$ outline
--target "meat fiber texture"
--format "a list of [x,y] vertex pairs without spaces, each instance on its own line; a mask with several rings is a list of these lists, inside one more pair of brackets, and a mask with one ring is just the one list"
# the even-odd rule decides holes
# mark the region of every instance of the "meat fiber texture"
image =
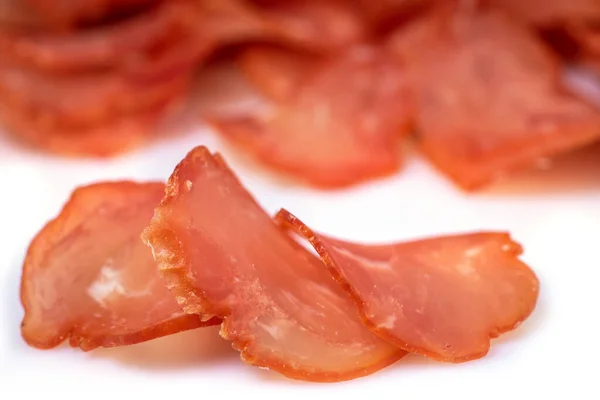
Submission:
[[[490,340],[519,326],[535,310],[540,284],[534,272],[518,258],[524,249],[505,232],[478,232],[381,245],[367,245],[347,242],[316,233],[285,209],[272,218],[262,209],[221,156],[202,146],[192,149],[175,168],[167,183],[101,182],[76,189],[59,214],[38,233],[30,245],[23,268],[20,297],[26,313],[21,327],[24,340],[35,348],[49,349],[68,339],[71,345],[87,351],[95,348],[128,345],[193,328],[221,324],[220,335],[236,349],[247,364],[270,369],[292,379],[329,382],[359,378],[377,372],[413,352],[444,362],[464,362],[485,356],[490,348]],[[306,238],[317,256],[300,241]]]

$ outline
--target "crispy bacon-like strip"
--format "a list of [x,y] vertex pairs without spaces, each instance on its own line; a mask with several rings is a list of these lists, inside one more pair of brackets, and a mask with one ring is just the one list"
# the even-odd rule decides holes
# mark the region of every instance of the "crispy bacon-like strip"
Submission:
[[312,381],[338,381],[360,377],[375,372],[402,357],[405,353],[374,335],[361,323],[355,306],[345,292],[337,285],[319,260],[280,230],[243,187],[220,156],[212,156],[204,146],[192,150],[176,168],[169,180],[165,197],[155,211],[154,217],[143,234],[143,240],[152,248],[161,275],[183,309],[189,313],[222,318],[221,336],[232,341],[244,361],[252,365],[271,369],[291,378]]
[[364,245],[346,242],[315,233],[297,218],[285,210],[281,210],[275,218],[280,225],[295,232],[309,241],[338,282],[354,298],[364,322],[376,334],[405,350],[418,353],[440,361],[460,362],[481,358],[489,352],[490,339],[515,328],[533,312],[538,298],[539,282],[533,271],[517,258],[523,249],[504,232],[485,232],[439,237],[404,243],[385,245]]
[[203,323],[199,316],[184,314],[158,274],[150,250],[141,242],[140,233],[151,217],[154,208],[164,194],[164,183],[143,184],[123,181],[94,184],[76,189],[58,216],[47,224],[37,235],[29,247],[24,264],[21,285],[21,299],[25,312],[21,329],[24,340],[35,348],[49,349],[68,339],[71,345],[86,351],[99,347],[111,347],[132,344],[185,330],[220,323],[215,319]]

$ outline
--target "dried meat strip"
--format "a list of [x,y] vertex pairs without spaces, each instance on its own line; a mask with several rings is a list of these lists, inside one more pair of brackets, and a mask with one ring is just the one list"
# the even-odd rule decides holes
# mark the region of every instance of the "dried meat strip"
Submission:
[[[228,118],[208,118],[209,122],[229,141],[241,147],[261,161],[318,187],[328,188],[345,186],[376,177],[384,176],[397,171],[401,164],[401,155],[399,139],[411,132],[412,104],[403,73],[402,64],[396,61],[380,48],[360,45],[349,49],[314,67],[290,99],[256,113]],[[291,67],[291,73],[282,72],[273,79],[294,75],[296,66],[282,63],[279,68]]]
[[521,246],[512,240],[508,234],[500,232],[485,232],[439,237],[389,245],[364,245],[346,242],[321,235],[312,231],[297,218],[285,210],[281,210],[276,217],[281,226],[288,228],[310,241],[335,278],[355,300],[365,324],[378,335],[405,350],[418,353],[440,361],[462,362],[482,357],[489,352],[490,339],[515,328],[531,314],[536,306],[539,290],[539,281],[533,271],[517,257],[523,252]]
[[420,147],[439,169],[465,190],[480,189],[501,177],[521,169],[536,165],[539,159],[553,156],[579,148],[600,139],[600,114],[596,108],[566,90],[560,83],[560,71],[558,62],[547,48],[526,28],[500,13],[488,11],[473,13],[432,13],[400,32],[390,40],[391,46],[400,57],[409,63],[417,110],[416,125]]
[[185,314],[159,276],[151,252],[141,241],[140,234],[152,216],[153,210],[164,194],[164,183],[138,183],[122,181],[93,184],[76,189],[58,216],[46,225],[37,235],[29,247],[24,264],[21,285],[21,301],[26,311],[21,328],[24,341],[37,348],[49,349],[68,339],[71,345],[86,351],[99,347],[111,347],[132,344],[185,330],[218,323],[215,319],[203,323],[199,316]]
[[204,146],[192,150],[176,168],[169,180],[165,198],[157,208],[149,227],[144,231],[143,239],[152,249],[161,274],[182,308],[189,313],[222,318],[221,336],[233,342],[233,347],[241,352],[241,358],[249,364],[271,369],[291,378],[313,381],[337,381],[360,377],[375,372],[406,354],[374,335],[360,322],[356,308],[350,299],[333,280],[320,261],[280,230],[243,187],[220,156],[212,156]]

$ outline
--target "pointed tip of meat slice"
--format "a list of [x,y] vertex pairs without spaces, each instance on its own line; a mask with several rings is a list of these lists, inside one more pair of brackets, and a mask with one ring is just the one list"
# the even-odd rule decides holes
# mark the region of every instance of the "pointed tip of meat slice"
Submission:
[[333,281],[319,260],[282,232],[254,200],[219,155],[212,155],[207,148],[201,146],[192,150],[178,165],[169,180],[165,197],[155,211],[154,216],[142,236],[144,242],[151,247],[160,272],[181,307],[189,313],[222,317],[221,336],[230,341],[246,363],[275,371],[294,379],[322,382],[340,381],[366,376],[391,364],[407,353],[375,336],[362,324],[350,299]]
[[87,351],[100,347],[112,347],[137,343],[185,330],[218,323],[218,319],[205,323],[196,316],[184,314],[160,279],[150,252],[139,239],[139,234],[152,215],[152,210],[164,193],[164,183],[139,183],[123,181],[98,183],[76,189],[57,217],[47,223],[30,244],[23,266],[20,296],[25,313],[21,326],[22,337],[30,346],[42,349],[51,349],[68,339],[71,346]]
[[354,299],[364,323],[377,335],[407,351],[417,353],[436,360],[457,363],[481,358],[489,352],[491,339],[516,328],[531,315],[536,306],[539,292],[539,280],[533,271],[518,258],[523,252],[521,245],[512,240],[509,234],[501,232],[485,232],[439,237],[391,245],[367,246],[340,241],[315,233],[290,212],[282,210],[274,217],[278,223],[308,240],[315,249],[335,279]]

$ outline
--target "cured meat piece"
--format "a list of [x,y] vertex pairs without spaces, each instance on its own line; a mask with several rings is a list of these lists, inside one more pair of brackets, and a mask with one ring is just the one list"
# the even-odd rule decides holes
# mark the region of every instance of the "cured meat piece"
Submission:
[[411,78],[416,96],[417,117],[416,122],[420,147],[439,168],[465,190],[479,189],[504,175],[536,164],[540,158],[553,156],[579,148],[600,138],[600,115],[594,107],[573,95],[560,85],[560,72],[557,60],[531,32],[499,13],[491,12],[477,13],[431,14],[406,30],[407,38],[401,33],[390,41],[397,54],[410,61]]
[[[192,2],[176,0],[163,2],[158,6],[136,16],[111,25],[104,25],[79,31],[75,35],[71,32],[50,34],[46,32],[38,33],[18,33],[1,32],[0,37],[0,57],[27,66],[34,66],[47,71],[67,71],[109,68],[118,68],[133,71],[147,71],[149,62],[154,61],[153,53],[164,47],[170,47],[182,40],[186,40],[187,52],[192,54],[196,51],[193,45],[202,50],[209,46],[208,39],[199,36],[195,27],[198,17],[197,9]],[[190,37],[195,38],[196,42],[191,42]]]
[[25,312],[21,329],[24,340],[35,348],[49,349],[68,339],[71,345],[86,351],[99,347],[112,347],[136,343],[185,330],[218,323],[215,319],[203,323],[199,316],[185,314],[181,309],[158,275],[151,253],[140,239],[140,233],[151,217],[154,208],[164,194],[164,183],[109,182],[94,184],[76,189],[58,216],[47,224],[32,241],[25,258],[21,284],[21,299]]
[[291,99],[265,112],[245,116],[226,118],[208,118],[210,123],[228,140],[242,147],[265,163],[320,187],[338,187],[356,183],[362,180],[385,175],[396,171],[401,164],[398,139],[409,133],[409,124],[412,114],[410,98],[405,86],[402,66],[380,49],[375,47],[357,46],[315,67],[315,71],[303,81],[303,85]]
[[169,180],[165,198],[157,208],[150,224],[143,234],[143,240],[152,248],[160,273],[184,310],[189,313],[222,318],[221,336],[233,342],[233,347],[241,352],[241,358],[249,364],[271,369],[291,378],[313,381],[337,381],[359,377],[377,371],[398,359],[406,353],[373,335],[362,323],[352,301],[333,280],[321,262],[281,231],[253,199],[219,156],[212,156],[204,146],[192,150],[176,168]]
[[133,78],[112,72],[70,75],[69,76],[44,74],[0,63],[0,93],[6,103],[12,105],[13,109],[24,110],[25,113],[34,114],[50,129],[84,127],[118,118],[123,114],[139,112],[154,107],[180,95],[186,90],[191,80],[192,69],[177,71],[171,76],[165,76],[162,80],[148,81],[147,79]]
[[415,352],[440,361],[461,362],[483,357],[490,349],[490,339],[515,328],[532,313],[537,303],[539,283],[533,271],[517,258],[522,252],[521,246],[513,241],[508,234],[499,232],[485,232],[439,237],[397,244],[368,246],[341,241],[315,233],[289,212],[282,210],[275,217],[279,223],[309,240],[340,284],[355,300],[363,320],[369,328],[383,338],[410,352]]
[[25,113],[11,106],[0,100],[0,120],[6,127],[11,135],[20,143],[49,152],[66,156],[85,157],[111,157],[129,151],[152,138],[154,133],[154,129],[158,122],[177,105],[177,99],[171,99],[170,101],[148,110],[144,110],[138,113],[123,115],[116,119],[101,124],[84,127],[71,128],[48,125],[43,118],[36,114]]
[[319,60],[313,56],[302,53],[265,46],[253,46],[244,50],[240,56],[239,60],[239,64],[242,71],[261,93],[271,99],[278,101],[284,101],[289,99],[296,94],[305,78],[311,75],[311,72],[316,66]]
[[114,15],[118,16],[121,14],[137,10],[156,2],[156,0],[87,0],[83,1],[79,0],[18,0],[21,2],[26,3],[32,7],[37,13],[45,18],[52,26],[64,28],[69,27],[84,22],[94,22]]
[[596,0],[572,0],[568,1],[560,0],[490,0],[489,3],[498,8],[508,12],[513,16],[519,18],[528,23],[539,25],[547,25],[564,23],[568,21],[580,20],[588,20],[600,18],[600,3]]
[[37,15],[33,14],[31,9],[21,0],[0,0],[0,29],[26,29],[37,28],[42,25],[42,21]]
[[572,23],[567,25],[567,30],[583,48],[583,52],[592,56],[600,58],[600,27],[598,24],[588,23]]
[[366,27],[358,14],[343,1],[313,1],[291,0],[293,1],[277,2],[268,7],[264,7],[262,11],[270,26],[270,30],[275,37],[280,36],[294,44],[313,51],[330,51],[334,49],[343,49],[360,41],[366,36]]
[[368,21],[373,29],[379,30],[388,26],[396,23],[401,19],[411,16],[412,13],[430,5],[435,2],[431,0],[381,0],[377,1],[367,0],[351,0],[357,6],[360,11],[362,16]]
[[199,4],[203,17],[201,29],[205,35],[215,37],[218,43],[223,44],[246,42],[261,42],[276,43],[300,48],[314,52],[326,52],[342,49],[363,39],[366,33],[365,27],[359,15],[350,7],[339,1],[308,1],[264,2],[237,0],[205,0]]

